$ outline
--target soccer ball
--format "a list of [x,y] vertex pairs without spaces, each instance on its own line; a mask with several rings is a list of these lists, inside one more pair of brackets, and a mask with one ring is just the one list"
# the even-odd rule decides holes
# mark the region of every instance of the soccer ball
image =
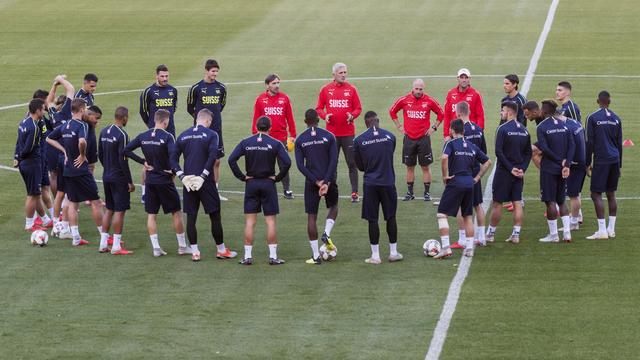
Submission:
[[320,248],[319,250],[321,257],[324,261],[330,261],[336,258],[337,254],[337,246],[336,248],[334,244],[334,248],[330,250],[328,250],[326,245],[324,243]]
[[425,256],[429,256],[432,257],[438,254],[441,250],[441,245],[438,240],[432,239],[428,239],[430,240],[425,241],[423,245],[423,252]]
[[35,230],[31,235],[31,243],[32,245],[45,246],[48,242],[48,235],[45,231],[41,230]]

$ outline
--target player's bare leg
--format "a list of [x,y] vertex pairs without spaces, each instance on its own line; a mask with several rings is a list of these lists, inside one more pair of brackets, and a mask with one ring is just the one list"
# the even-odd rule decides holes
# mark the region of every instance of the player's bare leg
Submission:
[[570,223],[571,230],[578,230],[579,228],[579,220],[581,213],[581,200],[580,196],[576,196],[578,197],[571,197],[570,200]]
[[615,238],[615,223],[617,215],[617,201],[616,197],[615,192],[607,192],[607,197],[609,213],[609,223],[607,228],[608,236],[611,238]]
[[449,236],[449,226],[448,222],[447,215],[442,213],[438,213],[437,217],[439,232],[441,240],[442,249],[439,253],[434,256],[434,259],[443,259],[452,256],[452,251],[450,247]]
[[148,214],[147,221],[147,228],[152,246],[153,252],[154,257],[158,257],[163,256],[168,254],[160,247],[159,242],[157,230],[157,214]]
[[269,249],[269,265],[277,265],[284,264],[284,260],[278,258],[277,253],[277,243],[276,220],[276,215],[269,215],[265,217],[265,222],[267,230],[267,241]]
[[181,255],[190,254],[194,254],[190,247],[187,246],[186,241],[186,237],[183,220],[183,215],[182,211],[178,210],[178,211],[172,213],[172,220],[173,226],[179,246],[178,250],[178,254]]
[[513,211],[513,220],[514,224],[513,229],[511,236],[507,240],[507,242],[511,242],[513,244],[518,244],[520,240],[520,236],[521,228],[523,220],[523,207],[521,201],[517,201],[513,202],[513,206],[514,204]]
[[72,245],[77,246],[89,244],[86,240],[82,240],[79,232],[78,221],[78,213],[79,203],[68,201],[67,204],[67,214],[69,221],[71,233],[73,239],[72,241]]
[[307,230],[311,249],[312,249],[312,258],[309,260],[307,260],[307,263],[320,264],[320,257],[318,241],[317,218],[317,214],[308,214]]
[[46,211],[48,211],[48,215],[50,216],[51,220],[49,221],[50,225],[51,226],[46,226],[44,223],[43,226],[48,227],[52,227],[54,223],[58,219],[55,219],[53,208],[53,203],[50,186],[43,186],[41,190],[42,194],[41,195],[42,202]]
[[92,217],[96,226],[100,235],[104,231],[102,230],[103,218],[103,209],[101,200],[97,199],[99,200],[92,200],[90,203],[92,210]]
[[540,242],[549,243],[559,243],[558,229],[557,224],[558,210],[556,202],[548,201],[550,202],[546,202],[547,214],[547,220],[549,229],[549,233],[546,237],[539,239]]
[[474,229],[473,216],[469,215],[464,217],[464,228],[466,233],[466,237],[465,248],[463,252],[463,256],[472,257],[474,254]]
[[460,209],[456,217],[456,220],[458,228],[458,235],[459,233],[458,241],[452,244],[451,247],[453,249],[464,249],[466,245],[466,233],[464,224],[464,220],[461,214]]
[[476,227],[474,233],[474,241],[478,241],[476,243],[482,246],[486,246],[485,231],[485,227],[486,215],[484,210],[481,204],[474,207],[474,211],[475,209],[475,213]]
[[532,145],[532,161],[537,168],[540,169],[540,167],[542,156],[542,152],[534,145]]
[[[591,240],[598,239],[608,239],[609,236],[607,231],[605,215],[604,204],[602,197],[602,193],[592,192],[591,195],[594,204],[598,225],[598,229],[593,235],[586,237]],[[613,201],[614,207],[613,206],[614,213],[614,217],[617,211],[617,205],[615,205],[615,195],[611,193],[611,197],[608,196],[608,200],[611,214],[611,206]],[[609,193],[606,194],[609,195]]]
[[[214,164],[214,170],[213,168],[214,174],[214,178],[213,176],[215,183],[217,189],[218,187],[220,176],[220,168],[221,160],[219,159],[217,159]],[[219,194],[219,197],[221,201],[228,201],[228,198],[225,197]]]
[[34,220],[36,213],[36,205],[39,200],[39,196],[30,196],[28,195],[25,200],[25,230],[29,230],[29,231],[34,229]]
[[244,244],[244,257],[240,264],[245,265],[252,265],[252,249],[254,237],[255,227],[257,220],[257,214],[245,214]]

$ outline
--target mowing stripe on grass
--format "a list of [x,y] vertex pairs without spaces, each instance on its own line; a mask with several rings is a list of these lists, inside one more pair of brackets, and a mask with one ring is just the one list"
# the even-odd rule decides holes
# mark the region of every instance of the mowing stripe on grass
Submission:
[[[472,258],[462,256],[457,272],[450,286],[444,306],[437,324],[427,353],[424,358],[427,360],[435,360],[439,359],[443,347],[446,340],[448,329],[455,311],[462,287],[472,262]],[[553,0],[549,8],[546,19],[530,61],[521,92],[525,97],[529,90],[541,55],[547,38],[551,28],[559,0]],[[494,165],[493,169],[488,179],[486,186],[483,204],[483,208],[486,212],[489,203],[488,198],[488,194],[491,188],[496,166]]]

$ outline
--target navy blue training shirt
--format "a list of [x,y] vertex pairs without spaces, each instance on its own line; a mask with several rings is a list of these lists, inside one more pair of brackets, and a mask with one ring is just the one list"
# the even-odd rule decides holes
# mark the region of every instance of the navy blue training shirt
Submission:
[[142,92],[140,98],[140,108],[139,112],[143,121],[150,129],[155,127],[155,122],[154,118],[156,110],[163,109],[168,110],[170,113],[169,124],[166,130],[175,136],[174,114],[177,106],[177,89],[170,85],[161,87],[154,83]]
[[581,124],[576,119],[566,118],[565,124],[572,134],[575,146],[575,150],[573,158],[572,165],[585,166],[586,162],[586,143],[584,130]]
[[338,156],[338,152],[334,135],[325,129],[316,127],[309,127],[298,136],[295,142],[295,152],[296,164],[299,170],[305,177],[307,181],[314,183],[320,180],[332,183],[336,181],[335,177],[337,169]]
[[586,165],[597,164],[613,164],[618,163],[622,166],[622,128],[621,119],[611,110],[607,108],[601,108],[588,116],[586,122],[586,133],[587,137],[586,152]]
[[16,144],[15,159],[26,164],[37,163],[41,158],[41,150],[40,150],[42,131],[38,121],[36,121],[29,116],[28,116],[19,123],[17,140]]
[[526,127],[527,123],[527,120],[524,114],[524,108],[523,110],[524,105],[527,101],[527,100],[522,94],[518,92],[514,98],[508,96],[508,95],[503,98],[502,97],[501,104],[505,102],[513,102],[517,104],[517,115],[516,119],[523,125]]
[[569,118],[574,119],[581,123],[581,114],[580,110],[578,106],[573,100],[570,100],[562,104],[562,115],[563,115]]
[[[266,134],[259,133],[250,137],[243,139],[234,149],[228,160],[229,165],[232,171],[237,178],[243,181],[245,180],[245,175],[241,170],[237,163],[238,159],[243,155],[245,158],[245,164],[246,176],[262,179],[275,175],[276,181],[280,181],[287,173],[291,165],[291,161],[282,143]],[[283,165],[280,171],[276,176],[275,172],[276,158],[280,159]]]
[[[464,124],[464,136],[465,140],[472,143],[478,147],[483,153],[487,154],[487,147],[486,142],[483,131],[480,127],[470,121],[466,121]],[[478,173],[480,169],[480,164],[475,162],[474,171],[474,176]]]
[[477,146],[461,137],[447,142],[444,147],[443,154],[447,155],[448,169],[448,175],[454,177],[448,181],[447,186],[466,189],[473,188],[474,184],[474,168],[477,163],[484,164],[489,159],[485,153],[480,150]]
[[553,117],[548,117],[539,124],[537,128],[537,140],[536,145],[543,154],[540,167],[542,171],[551,174],[561,174],[562,170],[562,161],[567,160],[567,167],[572,163],[575,152],[575,145],[573,137],[563,120],[560,120]]
[[[146,172],[146,183],[153,184],[166,184],[173,183],[173,174],[170,163],[170,155],[175,145],[175,140],[173,135],[166,130],[153,128],[141,133],[125,147],[125,155],[143,165],[145,161],[154,169]],[[134,152],[137,148],[141,148],[145,159],[135,156]]]
[[[171,163],[173,171],[178,174],[182,171],[187,175],[200,175],[207,177],[213,170],[213,166],[217,158],[219,138],[216,132],[199,124],[186,130],[180,134],[176,141],[176,145],[171,155]],[[179,159],[181,155],[184,155],[184,168],[180,167]]]
[[94,97],[93,93],[85,92],[83,88],[80,88],[76,93],[74,97],[74,98],[78,98],[82,99],[86,102],[87,106],[88,107],[94,105]]
[[72,119],[62,126],[58,127],[52,131],[48,138],[59,141],[60,143],[65,149],[67,160],[64,165],[63,176],[68,177],[75,177],[91,174],[88,167],[88,162],[86,161],[77,169],[74,165],[74,160],[80,155],[79,144],[80,139],[86,139],[87,136],[88,126],[85,122],[77,119]]
[[195,119],[199,111],[205,108],[213,112],[213,120],[211,123],[210,128],[217,131],[221,130],[221,124],[222,120],[221,113],[225,107],[227,93],[226,88],[223,83],[216,81],[209,83],[202,80],[190,87],[187,100],[187,112],[194,117],[194,125],[195,123]]
[[377,127],[370,127],[354,139],[354,155],[356,164],[359,170],[364,172],[363,184],[385,186],[395,185],[395,175],[393,161],[396,144],[396,138],[391,132]]
[[505,123],[498,128],[496,132],[495,147],[495,152],[497,159],[497,167],[510,173],[514,167],[526,171],[532,156],[531,141],[530,135],[526,128],[521,123],[512,120]]
[[[123,128],[115,124],[106,127],[101,130],[98,145],[98,158],[103,167],[103,181],[122,183],[133,183],[131,174],[127,159],[125,155],[125,148],[129,141],[129,137]],[[136,155],[137,161],[142,160]]]

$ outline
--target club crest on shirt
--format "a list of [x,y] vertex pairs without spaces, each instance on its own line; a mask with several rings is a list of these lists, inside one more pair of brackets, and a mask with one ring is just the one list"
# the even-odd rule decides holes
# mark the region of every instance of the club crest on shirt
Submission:
[[168,95],[169,93],[169,96],[173,96],[173,94],[174,96],[173,91],[169,91]]
[[218,89],[216,89],[216,94],[220,94],[220,90]]
[[420,105],[424,108],[427,108],[428,104],[427,103],[423,103]]
[[346,90],[348,91],[344,91],[344,95],[345,97],[349,97],[350,95],[350,91]]
[[474,98],[471,96],[467,96],[466,99],[467,102],[469,102]]

